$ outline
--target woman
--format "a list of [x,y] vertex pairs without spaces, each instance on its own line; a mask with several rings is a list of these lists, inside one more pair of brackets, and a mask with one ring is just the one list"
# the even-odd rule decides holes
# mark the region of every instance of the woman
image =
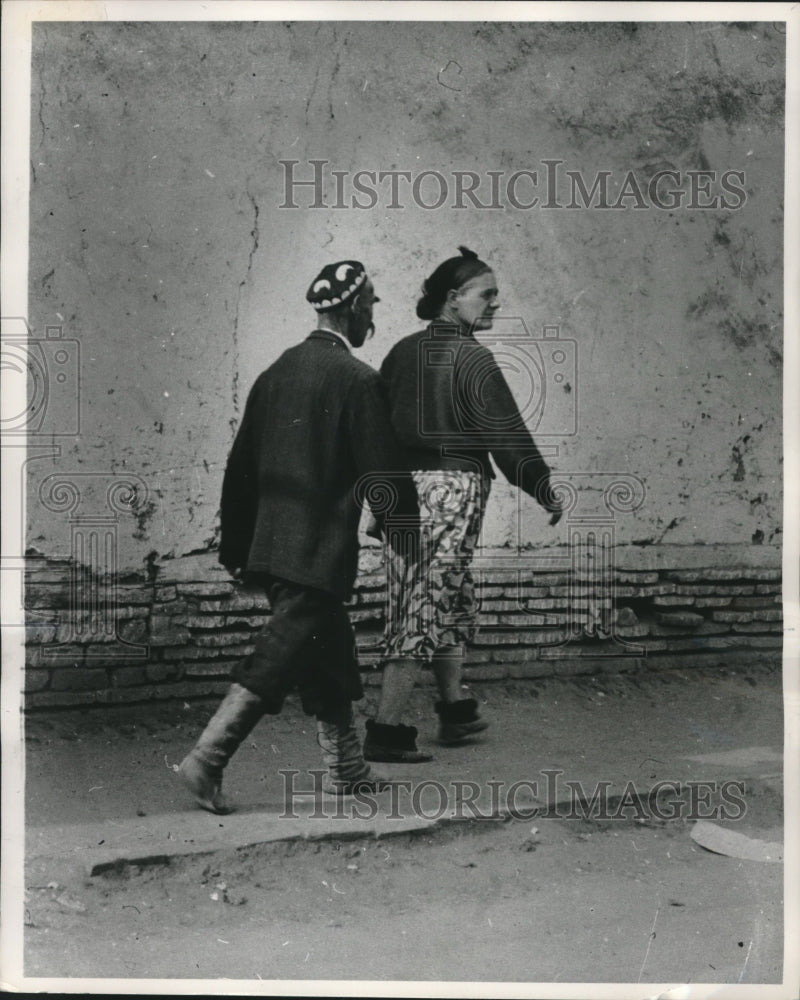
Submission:
[[499,306],[495,274],[474,252],[460,246],[461,256],[443,261],[423,284],[423,294],[417,304],[417,317],[431,322],[427,329],[403,338],[391,350],[380,369],[388,387],[392,422],[418,491],[423,529],[419,550],[403,556],[388,549],[389,608],[382,693],[376,718],[367,722],[365,758],[373,761],[418,762],[432,757],[416,749],[417,730],[399,721],[424,661],[432,665],[440,697],[435,707],[440,719],[439,740],[446,745],[459,743],[489,726],[479,715],[475,699],[462,699],[462,673],[465,645],[474,637],[476,601],[469,567],[480,532],[493,473],[489,454],[503,474],[552,513],[551,525],[561,517],[559,504],[550,487],[549,471],[523,421],[513,397],[492,353],[474,339],[474,331],[490,329]]

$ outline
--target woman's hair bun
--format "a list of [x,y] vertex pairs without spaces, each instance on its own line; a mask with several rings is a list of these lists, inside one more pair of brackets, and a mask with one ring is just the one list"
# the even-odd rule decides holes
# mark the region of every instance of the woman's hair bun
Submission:
[[478,254],[463,245],[459,245],[458,248],[461,254],[465,259],[476,260],[478,259]]
[[423,295],[418,301],[416,307],[416,313],[418,317],[423,320],[428,321],[435,319],[438,313],[439,304],[434,302],[423,284]]

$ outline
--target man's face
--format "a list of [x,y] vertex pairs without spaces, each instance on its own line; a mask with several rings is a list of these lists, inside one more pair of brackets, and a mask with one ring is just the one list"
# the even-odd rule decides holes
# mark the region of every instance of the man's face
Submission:
[[475,276],[458,289],[451,292],[449,302],[456,316],[464,328],[471,330],[483,330],[492,328],[494,314],[499,309],[498,292],[495,276],[491,270]]
[[358,348],[362,346],[366,339],[374,333],[373,314],[373,305],[381,300],[375,295],[372,281],[368,277],[364,283],[351,310],[348,338],[353,347]]

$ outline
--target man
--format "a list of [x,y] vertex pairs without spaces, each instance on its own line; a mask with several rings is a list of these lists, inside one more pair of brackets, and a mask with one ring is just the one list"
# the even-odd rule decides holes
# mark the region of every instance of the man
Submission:
[[[316,716],[318,740],[327,769],[322,789],[337,795],[381,787],[365,762],[353,722],[352,701],[363,697],[352,628],[342,602],[351,596],[358,565],[359,486],[370,473],[390,472],[397,512],[418,522],[417,495],[409,475],[391,475],[399,466],[382,380],[377,372],[351,355],[373,331],[374,288],[361,262],[350,260],[325,266],[305,296],[318,314],[317,328],[304,342],[289,349],[258,378],[252,390],[227,465],[222,489],[220,562],[232,573],[263,582],[273,611],[256,642],[254,651],[235,666],[230,690],[193,749],[179,766],[179,773],[201,807],[216,813],[230,812],[221,792],[223,768],[263,714],[279,714],[288,691],[297,687],[305,714]],[[383,523],[381,509],[372,512]]]

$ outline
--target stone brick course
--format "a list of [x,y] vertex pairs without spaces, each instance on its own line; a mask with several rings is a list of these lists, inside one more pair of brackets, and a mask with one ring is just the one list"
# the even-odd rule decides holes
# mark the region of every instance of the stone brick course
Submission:
[[[613,579],[570,578],[569,571],[535,573],[515,567],[510,549],[478,554],[475,573],[481,629],[467,656],[466,681],[484,681],[605,672],[779,661],[782,642],[780,550],[776,548],[732,546],[618,548]],[[73,586],[69,563],[32,558],[26,577],[26,639],[25,704],[28,709],[211,696],[225,691],[232,665],[251,651],[259,628],[270,617],[267,599],[259,589],[232,582],[210,554],[166,561],[138,580],[131,577],[108,588],[116,600],[108,609],[85,608]],[[355,628],[367,686],[380,684],[379,660],[386,602],[379,550],[369,549],[362,562],[363,573],[348,609]],[[567,550],[552,550],[550,565],[570,565]]]

